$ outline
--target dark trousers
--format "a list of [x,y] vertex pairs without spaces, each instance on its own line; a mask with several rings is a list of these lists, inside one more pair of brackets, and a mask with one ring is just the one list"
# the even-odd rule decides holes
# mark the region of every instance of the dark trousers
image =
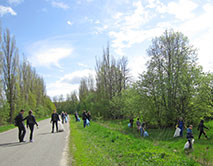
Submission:
[[52,124],[52,132],[54,132],[54,126],[56,126],[56,130],[58,133],[58,121],[53,121]]
[[183,128],[184,127],[180,128],[180,137],[183,137]]
[[83,120],[83,125],[85,129],[86,126],[86,120],[87,119]]
[[208,138],[204,130],[200,130],[200,133],[198,138],[199,140],[201,136],[203,133],[205,137]]
[[192,139],[188,139],[189,145],[189,149],[192,149]]
[[25,126],[24,125],[20,125],[18,126],[19,132],[18,137],[19,135],[19,140],[21,143],[24,139],[26,132]]
[[34,139],[33,138],[34,125],[35,124],[29,124],[30,132],[30,140]]

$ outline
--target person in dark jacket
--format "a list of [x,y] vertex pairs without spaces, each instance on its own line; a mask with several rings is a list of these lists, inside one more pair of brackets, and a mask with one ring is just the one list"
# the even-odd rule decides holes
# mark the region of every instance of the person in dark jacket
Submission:
[[62,124],[64,124],[65,117],[65,113],[63,111],[61,114]]
[[187,129],[187,139],[189,143],[189,149],[192,149],[192,139],[194,138],[193,135],[192,129],[193,127],[194,126],[190,125],[189,126]]
[[133,125],[134,121],[132,117],[129,121],[130,123],[130,128],[133,128]]
[[204,135],[208,140],[208,138],[204,130],[204,128],[208,129],[204,124],[204,120],[201,120],[199,126],[198,125],[198,130],[200,130],[200,133],[198,139],[200,139],[201,135],[204,134]]
[[91,120],[91,114],[88,110],[87,114],[87,118],[90,122]]
[[86,127],[86,123],[87,115],[85,109],[82,114],[83,123],[84,129]]
[[51,116],[51,121],[50,121],[52,124],[52,133],[54,133],[54,126],[56,126],[56,130],[58,133],[58,121],[60,121],[59,116],[56,112],[56,110],[54,110]]
[[33,114],[32,116],[32,110],[30,110],[29,113],[30,114],[26,117],[27,121],[27,129],[29,126],[30,130],[30,142],[33,142],[33,136],[34,127],[35,123],[38,128],[38,125],[34,116]]
[[25,142],[24,139],[26,132],[26,130],[24,124],[24,120],[26,120],[26,118],[23,118],[24,110],[21,110],[17,116],[16,115],[15,121],[19,131],[18,135],[19,141],[20,142]]
[[76,110],[75,115],[76,122],[80,120],[79,119],[77,111]]

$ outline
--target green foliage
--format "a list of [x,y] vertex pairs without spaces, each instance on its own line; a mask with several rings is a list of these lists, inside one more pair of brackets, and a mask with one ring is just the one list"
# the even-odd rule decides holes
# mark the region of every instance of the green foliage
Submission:
[[31,65],[26,59],[19,61],[19,54],[18,49],[16,46],[15,37],[11,36],[9,31],[7,28],[4,32],[2,36],[1,28],[0,26],[0,125],[4,124],[8,122],[12,123],[17,113],[23,108],[27,113],[30,110],[36,111],[35,112],[38,117],[47,116],[45,115],[50,114],[55,107],[48,96],[46,96],[46,89],[43,78],[38,75],[35,70]]

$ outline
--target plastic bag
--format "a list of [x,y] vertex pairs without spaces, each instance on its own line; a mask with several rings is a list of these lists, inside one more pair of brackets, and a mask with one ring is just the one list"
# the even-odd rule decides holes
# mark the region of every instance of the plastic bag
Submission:
[[59,126],[59,130],[57,131],[62,132],[64,131],[64,127],[62,123],[61,122],[61,121],[58,122]]
[[89,127],[90,123],[90,122],[87,118],[86,121],[86,125],[88,125]]
[[[189,142],[187,141],[184,146],[184,149],[188,149],[189,147]],[[194,143],[194,139],[193,138],[191,142],[192,142],[193,145]]]
[[132,124],[128,123],[128,127],[131,127],[131,125]]
[[149,135],[147,131],[144,131],[144,137],[150,136]]
[[180,133],[181,129],[177,127],[176,129],[173,137],[179,137],[180,135]]

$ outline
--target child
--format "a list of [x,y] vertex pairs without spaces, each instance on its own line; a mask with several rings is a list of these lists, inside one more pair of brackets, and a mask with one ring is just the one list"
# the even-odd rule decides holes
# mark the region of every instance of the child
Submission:
[[194,138],[193,135],[192,130],[193,126],[192,125],[189,125],[188,129],[187,127],[187,139],[189,143],[189,149],[192,149],[192,139]]
[[201,120],[199,126],[198,125],[198,130],[200,130],[200,133],[198,138],[199,140],[201,136],[203,133],[206,138],[207,140],[208,138],[204,130],[204,128],[208,129],[204,124],[204,120]]
[[134,121],[132,117],[129,122],[130,122],[130,128],[133,128],[133,123]]

